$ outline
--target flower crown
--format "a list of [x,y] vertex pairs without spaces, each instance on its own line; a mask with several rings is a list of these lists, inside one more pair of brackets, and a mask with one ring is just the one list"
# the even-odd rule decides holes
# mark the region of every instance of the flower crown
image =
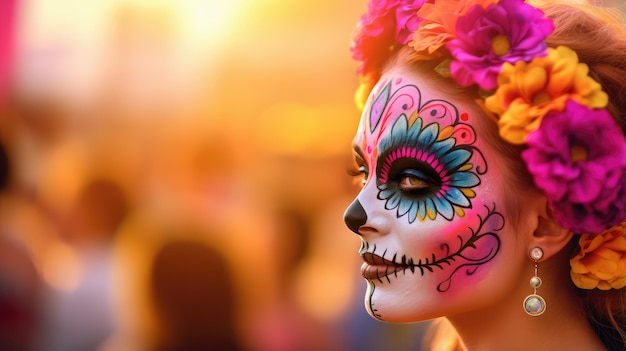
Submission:
[[527,146],[521,155],[537,186],[544,192],[557,220],[563,226],[580,235],[580,254],[571,260],[572,279],[577,286],[587,289],[622,288],[626,285],[626,140],[620,128],[607,110],[608,96],[590,75],[588,65],[579,62],[576,52],[566,46],[548,47],[545,41],[554,29],[554,24],[542,11],[520,0],[371,0],[367,11],[359,20],[351,47],[353,58],[361,63],[357,70],[361,83],[356,94],[357,107],[362,110],[368,95],[379,78],[385,62],[404,45],[412,48],[411,60],[441,60],[436,69],[442,76],[450,76],[463,87],[476,86],[485,98],[481,104],[496,117],[500,135],[506,142]]

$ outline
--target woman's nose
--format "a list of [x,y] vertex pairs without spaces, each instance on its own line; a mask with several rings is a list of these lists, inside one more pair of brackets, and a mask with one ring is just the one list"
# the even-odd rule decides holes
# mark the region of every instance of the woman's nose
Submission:
[[355,233],[360,235],[359,228],[364,225],[367,221],[367,215],[365,211],[357,197],[349,206],[346,210],[344,214],[344,221],[348,228]]

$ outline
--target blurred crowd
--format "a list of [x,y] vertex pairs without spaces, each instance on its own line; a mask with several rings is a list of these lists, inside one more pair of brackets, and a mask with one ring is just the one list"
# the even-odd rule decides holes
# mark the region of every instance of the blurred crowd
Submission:
[[371,319],[363,308],[364,281],[359,277],[358,237],[344,228],[342,213],[358,189],[345,171],[351,166],[350,141],[359,116],[352,106],[352,93],[356,84],[347,46],[350,31],[364,5],[329,1],[211,1],[127,0],[105,1],[43,0],[0,0],[0,351],[80,351],[235,350],[268,351],[419,349],[423,325],[387,325]]

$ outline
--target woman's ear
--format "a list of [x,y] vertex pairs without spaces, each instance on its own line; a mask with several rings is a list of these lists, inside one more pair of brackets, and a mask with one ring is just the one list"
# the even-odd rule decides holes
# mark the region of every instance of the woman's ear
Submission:
[[562,227],[556,220],[552,211],[548,206],[546,201],[543,207],[544,210],[538,213],[538,216],[535,229],[529,243],[528,252],[534,247],[540,247],[544,253],[543,260],[548,259],[559,252],[569,243],[573,236],[573,232],[570,230]]

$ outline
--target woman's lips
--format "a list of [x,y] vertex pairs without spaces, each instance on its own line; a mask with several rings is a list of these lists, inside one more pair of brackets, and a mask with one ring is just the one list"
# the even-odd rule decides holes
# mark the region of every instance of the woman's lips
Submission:
[[372,265],[367,263],[363,263],[361,267],[361,272],[362,276],[366,279],[379,279],[395,273],[399,271],[402,271],[408,268],[408,266],[398,265]]
[[410,265],[404,264],[400,264],[377,255],[370,253],[365,253],[361,255],[365,261],[361,267],[361,272],[362,276],[366,279],[379,279],[406,269],[411,267]]

